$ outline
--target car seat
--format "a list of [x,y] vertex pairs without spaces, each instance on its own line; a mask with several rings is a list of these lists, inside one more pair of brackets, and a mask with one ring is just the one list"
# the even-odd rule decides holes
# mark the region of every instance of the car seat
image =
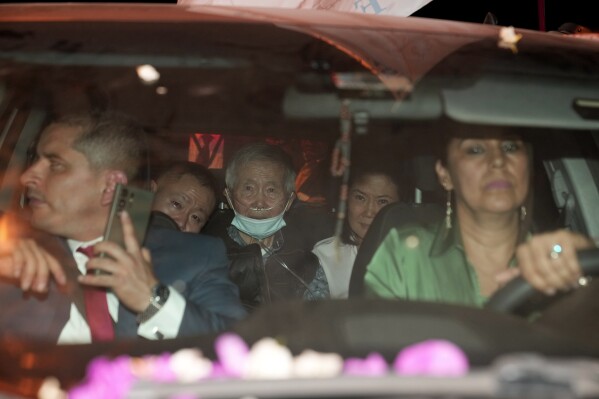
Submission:
[[379,211],[372,223],[359,248],[352,271],[349,290],[349,297],[359,297],[364,295],[364,278],[367,267],[379,246],[392,228],[410,223],[421,223],[426,224],[442,218],[445,212],[442,189],[438,183],[434,168],[435,160],[433,156],[417,156],[409,161],[414,181],[414,199],[410,202],[399,202],[388,205]]
[[364,278],[367,266],[370,262],[377,249],[392,228],[414,222],[426,224],[442,218],[444,214],[444,209],[442,205],[435,203],[409,204],[400,202],[392,204],[386,206],[378,213],[370,227],[359,248],[354,264],[350,281],[349,293],[349,297],[359,297],[364,295]]

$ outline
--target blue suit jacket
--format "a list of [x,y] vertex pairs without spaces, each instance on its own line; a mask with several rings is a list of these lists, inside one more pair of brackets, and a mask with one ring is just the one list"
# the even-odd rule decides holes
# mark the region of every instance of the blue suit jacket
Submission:
[[[235,321],[245,317],[245,312],[240,304],[237,288],[228,278],[228,261],[224,245],[220,239],[202,235],[180,232],[162,228],[150,228],[144,244],[151,252],[156,277],[162,282],[172,286],[180,292],[187,301],[183,319],[178,333],[178,337],[214,332],[227,328]],[[80,287],[76,281],[76,264],[64,240],[45,235],[39,242],[57,258],[68,272],[69,282],[64,288],[52,284],[47,294],[41,295],[24,294],[15,284],[10,282],[0,284],[0,302],[3,308],[0,312],[0,336],[5,337],[11,336],[56,342],[60,333],[69,318],[71,304]],[[121,305],[115,331],[118,338],[137,337],[137,326],[134,314]]]

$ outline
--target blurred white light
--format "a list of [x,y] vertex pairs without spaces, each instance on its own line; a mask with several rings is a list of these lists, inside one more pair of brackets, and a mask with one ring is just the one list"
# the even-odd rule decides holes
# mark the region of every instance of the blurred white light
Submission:
[[152,65],[146,64],[145,65],[141,65],[136,68],[137,75],[143,82],[148,84],[152,84],[158,81],[160,77],[159,73]]
[[418,247],[419,245],[419,239],[418,237],[414,235],[411,235],[407,237],[405,243],[408,249],[414,249]]
[[159,95],[166,95],[168,92],[168,88],[164,86],[158,86],[156,89],[156,93]]

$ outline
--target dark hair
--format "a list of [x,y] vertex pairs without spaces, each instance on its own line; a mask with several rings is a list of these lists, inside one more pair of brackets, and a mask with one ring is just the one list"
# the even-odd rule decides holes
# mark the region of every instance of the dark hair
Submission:
[[161,181],[166,180],[177,180],[186,175],[193,177],[198,182],[200,186],[208,188],[213,194],[216,200],[218,196],[218,185],[215,177],[209,169],[200,164],[188,161],[178,161],[171,164],[159,172],[158,177],[155,179],[159,186]]
[[361,164],[353,166],[351,168],[348,184],[350,188],[357,182],[367,176],[378,175],[383,175],[387,177],[397,186],[398,192],[398,197],[400,196],[403,186],[398,167],[399,163],[389,163],[382,161],[377,161],[367,164]]
[[295,184],[296,172],[291,156],[278,146],[262,142],[255,142],[247,145],[239,149],[234,155],[227,166],[225,174],[225,180],[227,188],[233,188],[235,185],[239,169],[251,161],[266,161],[274,163],[280,166],[284,171],[284,187],[288,194],[295,192]]
[[110,169],[122,170],[130,181],[135,180],[140,173],[141,166],[144,162],[147,149],[145,133],[142,127],[130,118],[121,114],[110,112],[92,112],[84,114],[76,114],[63,116],[52,123],[52,125],[63,125],[80,128],[80,133],[73,143],[73,148],[85,155],[92,168],[97,170]]

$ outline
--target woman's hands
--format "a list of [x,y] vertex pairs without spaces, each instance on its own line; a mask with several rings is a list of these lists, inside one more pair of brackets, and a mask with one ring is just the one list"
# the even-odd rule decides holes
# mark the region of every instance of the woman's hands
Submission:
[[595,247],[593,241],[586,236],[566,230],[558,230],[553,232],[536,235],[526,242],[517,247],[516,256],[518,267],[506,271],[497,276],[497,280],[501,286],[518,275],[522,275],[534,288],[549,295],[555,294],[558,290],[565,291],[577,286],[582,273],[577,257],[576,251]]

